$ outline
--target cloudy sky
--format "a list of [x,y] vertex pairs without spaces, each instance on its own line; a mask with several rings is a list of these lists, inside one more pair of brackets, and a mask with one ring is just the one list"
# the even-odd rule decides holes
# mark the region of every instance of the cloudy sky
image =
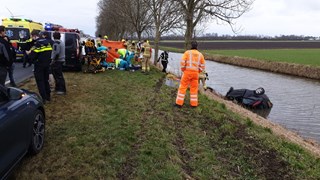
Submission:
[[[239,28],[243,30],[238,33],[241,35],[267,35],[271,36],[282,35],[305,35],[320,36],[320,0],[255,0],[250,11],[245,14],[239,19],[236,21],[238,29]],[[43,0],[0,0],[0,18],[10,17],[11,15],[8,9],[12,12],[13,15],[38,21],[43,23],[50,22],[62,25],[67,28],[77,28],[83,30],[86,34],[94,35],[96,29],[95,22],[95,18],[98,12],[97,6],[98,0],[57,0],[53,1]],[[218,25],[214,22],[204,25],[207,27],[204,32],[223,34],[234,34],[228,25]]]

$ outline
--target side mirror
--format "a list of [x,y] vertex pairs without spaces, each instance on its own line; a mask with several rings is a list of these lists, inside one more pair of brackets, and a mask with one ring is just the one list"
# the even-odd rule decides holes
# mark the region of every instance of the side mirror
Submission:
[[25,95],[25,93],[20,89],[12,87],[10,87],[7,89],[7,93],[10,100],[18,100],[24,97]]

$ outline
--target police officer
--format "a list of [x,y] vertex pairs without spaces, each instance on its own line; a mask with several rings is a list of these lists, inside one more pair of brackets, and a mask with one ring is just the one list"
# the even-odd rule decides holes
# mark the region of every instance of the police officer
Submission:
[[161,61],[161,65],[162,63],[163,68],[162,72],[165,72],[166,74],[166,70],[168,62],[168,52],[167,51],[163,51],[157,61],[158,63],[160,59]]
[[46,34],[43,36],[40,33],[41,38],[39,38],[39,33],[36,31],[32,31],[31,36],[36,40],[35,44],[31,49],[31,51],[29,55],[32,60],[34,64],[34,74],[37,86],[40,94],[44,103],[51,100],[50,92],[49,77],[49,72],[51,60],[52,47],[48,39],[42,37],[48,36],[48,32],[40,32]]

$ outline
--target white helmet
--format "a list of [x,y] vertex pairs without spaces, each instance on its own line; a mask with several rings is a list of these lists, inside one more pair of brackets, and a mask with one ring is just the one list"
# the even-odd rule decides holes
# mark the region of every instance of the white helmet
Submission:
[[260,87],[258,88],[253,92],[257,95],[263,95],[265,92],[264,88]]

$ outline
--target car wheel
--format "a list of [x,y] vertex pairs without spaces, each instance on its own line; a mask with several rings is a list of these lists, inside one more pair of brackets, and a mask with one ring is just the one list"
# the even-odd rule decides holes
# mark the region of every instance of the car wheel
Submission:
[[31,142],[29,148],[29,153],[31,154],[35,154],[39,153],[41,149],[42,149],[44,144],[45,130],[45,118],[42,112],[43,111],[38,110],[36,113],[36,115],[34,117],[32,129],[32,135]]

